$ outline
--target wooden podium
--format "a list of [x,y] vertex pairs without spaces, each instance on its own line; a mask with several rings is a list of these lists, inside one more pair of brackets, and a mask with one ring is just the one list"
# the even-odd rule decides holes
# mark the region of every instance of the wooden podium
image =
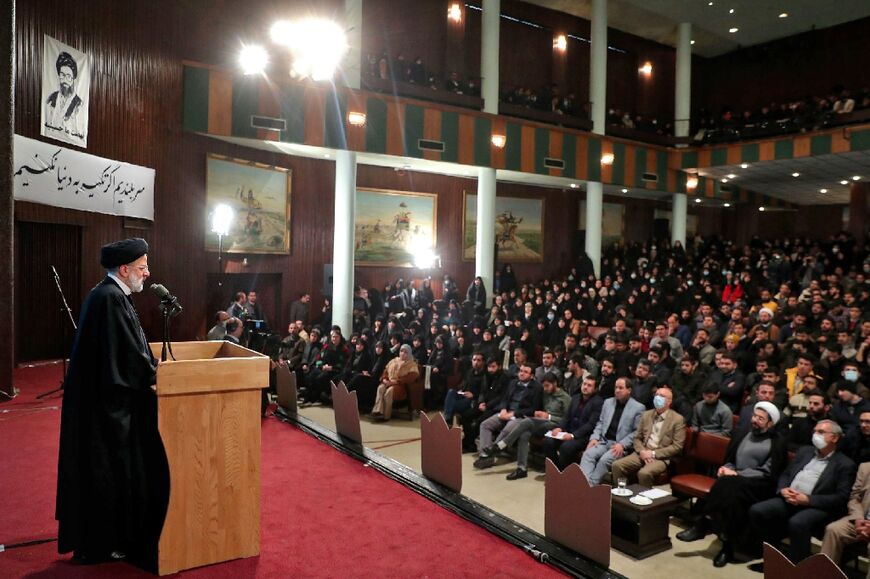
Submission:
[[[191,568],[259,554],[260,529],[261,389],[269,385],[269,357],[228,342],[206,342],[181,342],[171,344],[177,361],[162,362],[157,369],[158,426],[168,460],[170,475],[169,505],[159,541],[157,568],[160,576]],[[159,360],[161,343],[151,343],[152,351]]]

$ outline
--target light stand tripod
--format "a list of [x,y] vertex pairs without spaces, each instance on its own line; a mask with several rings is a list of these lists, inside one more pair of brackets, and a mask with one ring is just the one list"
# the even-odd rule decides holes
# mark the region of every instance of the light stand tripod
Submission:
[[[77,331],[77,325],[71,311],[62,289],[58,273],[53,265],[50,265],[57,289],[63,304],[63,308],[67,313],[74,330]],[[65,354],[62,359],[63,369],[63,377],[59,387],[51,391],[40,394],[35,398],[39,399],[61,391],[63,387],[67,372],[67,357]],[[65,338],[66,331],[64,331],[63,333]]]

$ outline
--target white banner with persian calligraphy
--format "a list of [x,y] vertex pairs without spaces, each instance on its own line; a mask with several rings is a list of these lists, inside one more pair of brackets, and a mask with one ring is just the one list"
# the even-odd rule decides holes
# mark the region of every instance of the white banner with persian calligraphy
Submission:
[[20,201],[26,201],[59,207],[153,220],[154,210],[154,169],[106,159],[20,136],[14,135],[14,199]]

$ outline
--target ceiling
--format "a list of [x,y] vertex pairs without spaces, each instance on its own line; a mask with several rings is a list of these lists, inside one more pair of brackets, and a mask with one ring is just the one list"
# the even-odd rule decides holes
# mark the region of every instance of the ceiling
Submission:
[[[815,29],[825,28],[870,16],[870,0],[712,0],[608,0],[608,23],[610,27],[673,47],[676,41],[676,25],[681,22],[691,22],[693,26],[694,53],[706,57],[717,56],[739,48],[759,44]],[[524,0],[529,3],[590,20],[590,0]],[[729,33],[731,27],[739,28],[737,32]],[[785,19],[778,16],[783,13],[789,14]]]
[[[870,151],[826,155],[787,160],[769,161],[753,164],[744,169],[739,165],[720,166],[699,170],[700,175],[720,180],[724,178],[741,187],[801,205],[842,204],[849,204],[849,186],[853,181],[853,177],[857,176],[864,180],[870,180]],[[793,173],[799,173],[799,177],[794,177]],[[729,179],[729,175],[735,175],[734,179]],[[821,193],[821,189],[826,189],[826,193]]]

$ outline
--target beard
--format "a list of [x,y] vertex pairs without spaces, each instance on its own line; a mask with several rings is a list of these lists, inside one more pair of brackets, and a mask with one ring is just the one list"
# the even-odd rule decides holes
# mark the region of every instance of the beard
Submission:
[[144,276],[138,273],[131,271],[128,277],[127,281],[128,285],[133,293],[138,293],[144,290]]
[[60,83],[60,91],[61,95],[65,97],[69,97],[73,92],[72,85],[67,83]]

